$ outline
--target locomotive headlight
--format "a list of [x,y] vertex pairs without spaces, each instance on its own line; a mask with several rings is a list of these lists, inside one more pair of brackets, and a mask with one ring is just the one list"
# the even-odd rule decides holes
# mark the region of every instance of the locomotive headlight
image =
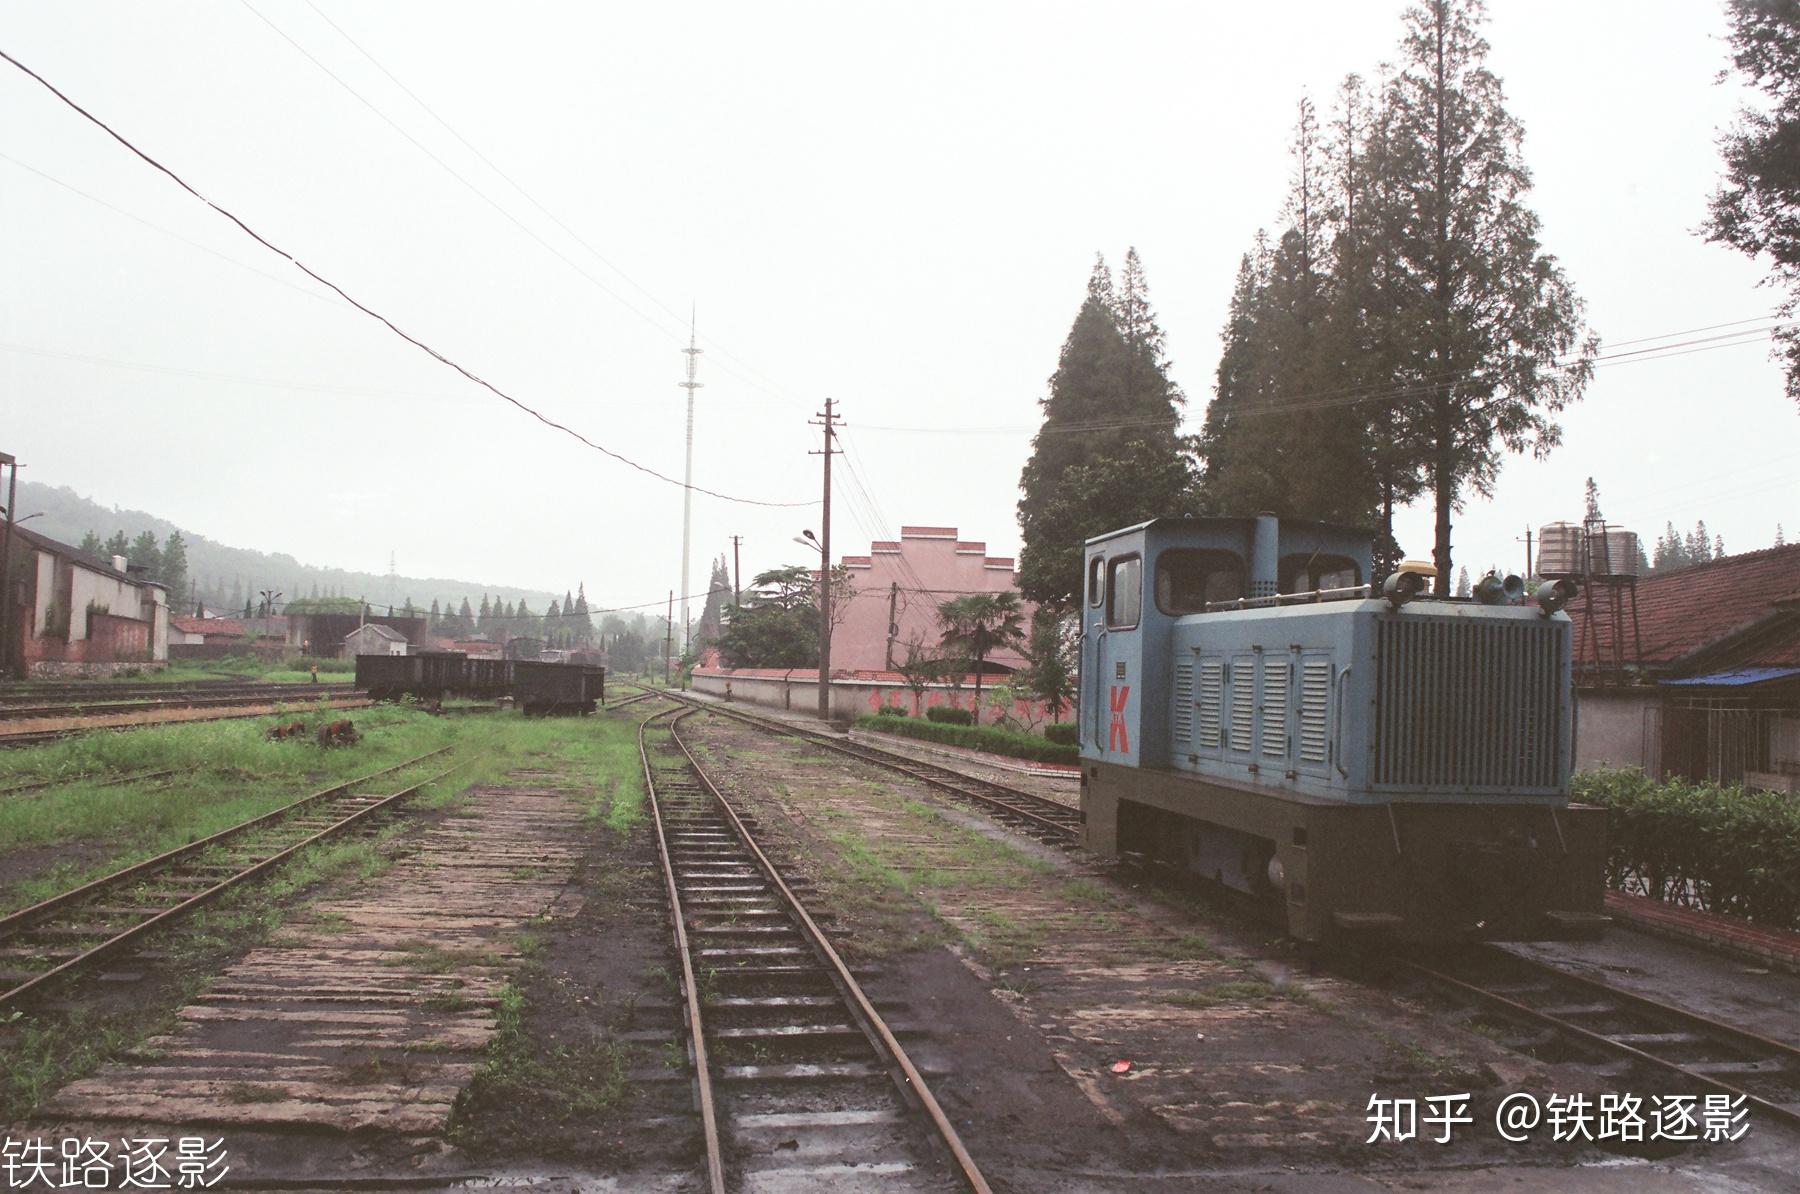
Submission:
[[1541,584],[1536,593],[1536,599],[1543,615],[1548,616],[1555,613],[1576,596],[1579,590],[1575,582],[1565,577]]
[[1397,609],[1418,597],[1423,591],[1426,578],[1417,572],[1406,571],[1395,573],[1389,576],[1383,586],[1383,594],[1393,608]]

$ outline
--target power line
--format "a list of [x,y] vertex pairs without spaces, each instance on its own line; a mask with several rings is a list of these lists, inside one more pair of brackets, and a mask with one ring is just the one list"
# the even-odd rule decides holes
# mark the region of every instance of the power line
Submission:
[[14,57],[0,49],[0,56],[46,89],[147,164],[158,170],[194,197],[224,217],[265,248],[283,258],[396,335],[539,422],[631,468],[666,483],[735,503],[768,507],[808,507],[815,502],[782,502],[736,497],[698,486],[689,486],[595,442],[571,428],[552,419],[479,376],[421,340],[402,330],[385,316],[355,299],[340,287],[305,265],[290,253],[273,244],[233,213],[211,201],[169,168],[153,158]]
[[[462,145],[577,244],[653,304],[679,322],[680,315],[593,246],[459,132],[314,3],[305,0],[314,13]],[[248,0],[239,1],[354,97],[464,185],[610,297],[666,335],[679,341],[679,333],[667,328],[588,273],[438,157],[256,9],[250,7]],[[794,405],[802,401],[723,366],[751,385]],[[725,361],[734,361],[754,373],[762,372],[731,353],[709,336],[711,350]]]

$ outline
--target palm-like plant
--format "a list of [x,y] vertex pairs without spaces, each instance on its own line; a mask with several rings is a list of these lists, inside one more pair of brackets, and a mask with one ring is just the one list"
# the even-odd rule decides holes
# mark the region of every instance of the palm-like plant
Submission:
[[938,609],[942,635],[941,642],[946,650],[970,661],[975,677],[974,719],[979,724],[982,666],[986,658],[995,650],[1018,646],[1023,636],[1023,620],[1017,592],[1008,591],[999,593],[973,594],[942,602]]

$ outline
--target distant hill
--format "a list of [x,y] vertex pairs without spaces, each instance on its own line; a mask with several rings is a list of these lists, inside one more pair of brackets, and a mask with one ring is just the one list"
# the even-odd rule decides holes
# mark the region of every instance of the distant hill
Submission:
[[[30,521],[30,529],[76,546],[90,530],[103,539],[122,529],[129,539],[147,530],[161,543],[178,529],[186,545],[189,572],[201,601],[223,610],[241,609],[250,593],[265,588],[279,589],[289,600],[317,595],[364,596],[371,602],[385,604],[390,585],[386,575],[305,564],[291,556],[223,545],[147,512],[103,507],[66,487],[53,487],[20,479],[19,509],[43,513]],[[466,596],[477,607],[484,593],[502,602],[528,601],[532,612],[542,614],[552,600],[561,601],[563,594],[458,579],[399,576],[395,583],[395,603],[411,597],[417,606],[428,610],[434,598],[454,611]],[[188,594],[170,595],[177,609],[186,606]]]

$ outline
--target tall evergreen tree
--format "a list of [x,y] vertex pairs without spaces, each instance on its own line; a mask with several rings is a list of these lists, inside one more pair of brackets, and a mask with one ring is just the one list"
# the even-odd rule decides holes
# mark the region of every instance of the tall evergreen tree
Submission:
[[1192,468],[1189,447],[1178,431],[1180,393],[1168,378],[1155,346],[1161,342],[1140,276],[1134,286],[1143,303],[1142,314],[1134,317],[1136,348],[1122,334],[1110,272],[1098,257],[1085,296],[1063,347],[1043,407],[1044,419],[1021,477],[1021,588],[1034,601],[1056,605],[1073,604],[1080,589],[1082,544],[1089,536],[1152,517],[1186,512],[1191,506]]
[[527,601],[522,597],[516,606],[513,617],[514,625],[514,636],[537,638],[542,638],[542,625],[529,611]]
[[492,614],[489,597],[484,593],[476,616],[475,631],[479,634],[487,634],[492,628]]
[[1585,504],[1585,520],[1599,520],[1603,518],[1599,503],[1599,492],[1597,483],[1591,475],[1586,481],[1584,498]]
[[574,608],[574,616],[572,624],[576,641],[584,645],[592,642],[594,630],[585,593],[585,582],[581,582],[578,587]]
[[560,646],[564,643],[561,609],[557,601],[553,598],[545,615],[543,641],[549,646]]
[[160,580],[167,586],[172,603],[183,604],[188,596],[189,579],[188,562],[185,543],[179,531],[173,531],[167,538],[160,553]]
[[459,638],[466,638],[474,632],[475,624],[475,617],[468,598],[464,595],[457,615],[456,622],[455,636]]
[[80,551],[91,556],[99,556],[103,554],[104,543],[91,528],[85,534],[79,545]]
[[161,552],[154,534],[147,530],[142,532],[132,541],[126,554],[130,566],[143,568],[146,576],[152,580],[161,580],[162,562]]
[[695,634],[696,649],[702,649],[719,639],[723,629],[722,612],[731,595],[731,587],[726,558],[722,555],[714,560],[711,568],[707,595]]
[[122,530],[116,530],[112,536],[107,539],[104,545],[104,555],[109,558],[113,556],[129,556],[131,551],[130,541]]
[[440,635],[443,631],[441,607],[438,599],[434,597],[429,610],[427,622],[427,632],[434,635]]
[[1502,450],[1546,455],[1561,439],[1553,415],[1581,396],[1591,375],[1597,340],[1583,336],[1582,306],[1556,262],[1539,247],[1537,216],[1525,204],[1531,180],[1521,155],[1522,126],[1506,111],[1500,80],[1486,67],[1487,44],[1478,30],[1486,15],[1483,0],[1427,0],[1405,13],[1401,66],[1384,99],[1391,113],[1389,156],[1401,202],[1388,205],[1389,229],[1411,350],[1404,378],[1420,395],[1410,403],[1435,501],[1435,592],[1447,595],[1452,581],[1451,517],[1468,489],[1488,496],[1500,467]]
[[[1750,257],[1768,259],[1770,283],[1787,291],[1778,312],[1790,321],[1800,308],[1800,0],[1729,0],[1729,40],[1734,68],[1749,86],[1763,93],[1766,109],[1747,108],[1740,113],[1738,123],[1720,138],[1726,169],[1724,182],[1712,199],[1706,230],[1709,239],[1732,246]],[[1800,329],[1791,322],[1773,334],[1786,360],[1788,396],[1800,403]]]

